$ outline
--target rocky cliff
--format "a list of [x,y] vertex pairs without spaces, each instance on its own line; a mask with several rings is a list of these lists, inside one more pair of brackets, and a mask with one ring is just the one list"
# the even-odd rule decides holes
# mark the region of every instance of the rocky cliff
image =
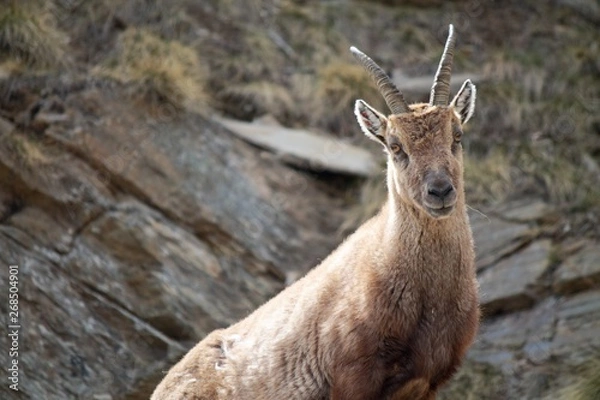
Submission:
[[[0,217],[0,253],[3,294],[7,289],[9,265],[18,265],[20,338],[19,360],[22,398],[45,399],[84,398],[146,398],[161,375],[192,343],[210,331],[243,317],[282,288],[286,280],[316,264],[335,244],[343,203],[338,192],[319,179],[286,166],[261,150],[241,141],[221,126],[199,115],[144,115],[125,100],[117,88],[95,87],[82,82],[80,88],[66,90],[62,83],[45,87],[46,96],[36,97],[40,87],[12,88],[13,96],[25,99],[16,118],[20,126],[3,119],[0,140]],[[1,398],[16,398],[4,383],[0,388]],[[4,350],[0,356],[3,367],[10,362]],[[7,302],[2,302],[2,314],[8,315]],[[7,348],[8,338],[2,335],[2,348]]]
[[[555,240],[548,230],[554,226],[558,217],[555,210],[542,200],[520,199],[486,211],[486,216],[473,211],[471,218],[476,244],[478,274],[484,319],[476,342],[469,352],[465,365],[451,385],[443,394],[444,399],[472,398],[479,399],[593,399],[600,397],[598,366],[600,358],[600,253],[600,241],[588,239]],[[585,386],[597,382],[591,389]]]
[[[404,86],[411,101],[425,97],[421,82],[434,73],[446,22],[454,22],[460,35],[455,61],[457,73],[472,71],[479,89],[477,112],[465,136],[467,192],[477,250],[477,263],[484,314],[481,331],[462,369],[440,396],[445,399],[548,399],[587,400],[600,398],[600,134],[596,103],[600,92],[595,2],[583,1],[527,2],[349,1],[278,1],[204,0],[88,2],[22,0],[0,5],[0,273],[1,309],[9,335],[0,335],[0,364],[10,377],[18,376],[18,393],[7,378],[0,387],[1,399],[145,399],[170,366],[208,332],[242,318],[326,256],[353,227],[377,208],[384,190],[381,165],[373,167],[368,145],[352,120],[351,102],[357,97],[380,101],[368,79],[346,53],[350,43],[366,49]],[[279,122],[258,135],[247,121],[268,113]],[[275,132],[283,125],[287,137],[312,144],[299,153]],[[324,157],[305,158],[322,140]],[[351,168],[345,168],[339,149],[354,156]]]

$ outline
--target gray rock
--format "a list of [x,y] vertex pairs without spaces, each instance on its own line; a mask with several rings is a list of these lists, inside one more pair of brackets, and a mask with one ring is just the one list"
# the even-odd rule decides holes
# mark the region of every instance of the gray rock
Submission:
[[515,310],[531,306],[534,302],[536,289],[539,280],[547,270],[550,262],[549,258],[551,247],[551,240],[540,240],[534,242],[522,250],[501,261],[479,275],[482,306],[485,314],[491,314]]
[[[557,301],[551,298],[543,301],[532,309],[517,311],[506,316],[490,318],[481,325],[478,341],[472,350],[474,359],[484,361],[478,355],[481,351],[489,353],[491,347],[494,351],[488,356],[493,359],[495,351],[502,354],[506,351],[512,354],[512,358],[517,358],[514,353],[526,348],[533,348],[538,343],[553,339],[556,320],[555,312]],[[492,363],[489,359],[485,362]]]
[[555,272],[555,278],[554,289],[561,293],[571,293],[590,288],[600,288],[600,243],[596,242],[589,242],[579,251],[566,259]]
[[[119,303],[119,299],[97,291],[93,285],[87,285],[74,278],[69,269],[44,257],[31,239],[25,244],[9,229],[2,227],[0,231],[0,242],[3,250],[0,254],[1,265],[14,264],[19,265],[19,317],[21,326],[19,343],[20,389],[20,398],[47,399],[91,398],[96,394],[110,389],[113,396],[129,393],[151,374],[155,374],[169,362],[173,362],[184,353],[184,347],[136,315],[134,310],[128,310]],[[7,399],[16,398],[5,384],[0,389],[0,397]],[[7,282],[8,268],[0,268],[2,282]],[[3,348],[7,348],[8,336],[2,335],[0,342]],[[3,365],[8,365],[7,351],[0,355]],[[3,304],[2,313],[8,315]]]
[[524,199],[509,202],[503,205],[497,210],[493,211],[502,216],[503,219],[518,222],[527,222],[538,221],[546,219],[550,219],[554,217],[555,210],[547,203],[539,199],[533,199],[528,198]]
[[558,321],[556,327],[555,337],[553,338],[552,351],[553,355],[573,366],[580,365],[589,360],[592,355],[597,355],[600,348],[600,298],[600,291],[588,291],[576,294],[572,297],[562,299],[558,306],[557,315]]
[[[473,398],[492,399],[524,399],[528,400],[566,398],[559,395],[567,384],[577,383],[583,371],[597,367],[600,344],[599,327],[600,315],[600,291],[586,291],[568,298],[551,296],[535,305],[530,309],[517,311],[505,315],[489,318],[483,322],[477,340],[468,353],[465,368],[460,371],[449,386],[442,390],[441,398],[466,398],[456,393],[466,393]],[[482,382],[497,382],[496,386],[477,383]],[[475,370],[472,365],[478,366]]]
[[381,168],[370,153],[366,150],[334,138],[299,129],[292,129],[258,121],[250,123],[223,118],[217,119],[217,121],[245,140],[274,152],[284,161],[297,166],[314,170],[323,170],[362,176],[371,176],[377,174]]
[[470,212],[470,218],[475,242],[476,254],[476,261],[477,269],[481,270],[489,266],[498,260],[510,254],[522,246],[524,242],[528,239],[530,229],[527,224],[504,221],[496,217],[483,215],[475,212]]

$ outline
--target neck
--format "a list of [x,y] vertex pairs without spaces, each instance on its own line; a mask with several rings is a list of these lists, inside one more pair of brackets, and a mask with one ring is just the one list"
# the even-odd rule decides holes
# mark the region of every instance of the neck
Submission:
[[[389,254],[392,260],[421,260],[416,263],[411,262],[403,263],[404,268],[418,268],[419,272],[415,275],[415,282],[423,282],[426,286],[440,280],[462,287],[460,283],[467,277],[467,281],[473,277],[475,273],[472,236],[466,213],[466,208],[463,199],[459,200],[453,213],[448,217],[441,219],[434,219],[419,208],[409,203],[398,201],[399,195],[390,194],[387,202],[382,209],[381,218],[385,218],[382,244],[386,247],[385,254]],[[394,261],[391,265],[397,265]]]

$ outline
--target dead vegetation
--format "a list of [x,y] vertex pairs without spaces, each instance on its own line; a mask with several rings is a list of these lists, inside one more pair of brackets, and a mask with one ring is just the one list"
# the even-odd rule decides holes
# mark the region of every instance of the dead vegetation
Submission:
[[[473,204],[491,204],[526,193],[540,196],[568,213],[580,213],[586,222],[582,234],[600,234],[589,230],[600,219],[600,122],[596,112],[600,95],[600,50],[594,25],[572,9],[533,2],[514,2],[501,6],[487,2],[474,8],[459,2],[440,7],[421,2],[392,7],[376,2],[347,0],[339,2],[276,0],[245,1],[136,0],[123,4],[113,0],[75,3],[58,0],[47,2],[31,0],[25,2],[9,1],[0,14],[0,51],[10,57],[3,67],[5,75],[20,70],[19,63],[48,66],[68,74],[61,61],[70,58],[77,69],[106,77],[129,87],[132,94],[152,107],[168,104],[177,108],[200,111],[209,107],[227,115],[249,120],[269,113],[284,125],[317,128],[351,140],[360,140],[350,106],[357,96],[375,103],[380,101],[368,79],[347,53],[350,43],[366,49],[389,71],[399,67],[410,76],[431,75],[438,57],[442,25],[453,20],[461,36],[455,59],[455,70],[480,74],[478,111],[465,138],[468,200]],[[356,196],[363,199],[347,226],[359,223],[373,211],[384,197],[380,192]],[[427,94],[409,96],[411,101],[422,101]],[[380,190],[380,185],[366,184],[364,190]]]
[[[561,400],[594,400],[600,398],[600,363],[597,358],[592,357],[590,362],[578,368],[577,369],[577,373],[578,379],[571,385],[559,391],[558,395],[552,398],[557,398]],[[550,400],[549,396],[546,400]]]
[[[591,27],[583,24],[574,25],[573,17],[561,9],[549,9],[550,15],[556,22],[550,26],[544,21],[531,25],[526,45],[495,52],[482,69],[490,85],[481,85],[480,97],[490,99],[488,108],[479,115],[477,128],[486,132],[472,140],[472,150],[483,162],[470,170],[480,184],[476,189],[493,192],[493,187],[485,188],[478,176],[504,171],[502,175],[510,185],[504,193],[508,195],[534,190],[553,203],[566,206],[569,210],[600,207],[600,193],[597,188],[598,174],[598,156],[600,152],[599,119],[592,114],[593,103],[600,93],[599,81],[593,75],[598,73],[600,52],[598,45],[586,39],[592,35]],[[498,185],[492,178],[489,185]]]
[[[179,0],[166,4],[164,0],[134,1],[120,8],[115,1],[87,2],[68,8],[61,2],[10,1],[0,14],[0,50],[14,62],[58,68],[67,55],[73,56],[78,67],[108,77],[131,87],[132,93],[157,105],[164,103],[199,110],[208,104],[221,112],[247,120],[269,113],[286,125],[316,127],[351,139],[359,136],[351,115],[351,103],[358,96],[377,103],[372,85],[346,53],[350,43],[369,48],[369,52],[389,70],[400,66],[409,74],[420,75],[431,72],[439,45],[436,28],[441,20],[466,16],[456,57],[456,69],[483,74],[479,87],[480,106],[465,140],[468,199],[472,204],[493,203],[524,193],[535,193],[569,212],[583,212],[597,220],[600,207],[600,123],[596,112],[600,95],[599,73],[600,45],[593,39],[596,27],[569,9],[533,3],[511,5],[513,20],[507,18],[491,4],[476,10],[461,8],[461,4],[438,8],[392,8],[367,2],[304,2],[265,0],[251,4],[236,0],[199,2]],[[356,224],[378,207],[364,203],[357,212]],[[384,197],[377,194],[363,194],[364,202],[379,202]],[[516,33],[519,20],[527,23],[527,30]],[[531,13],[545,15],[545,19],[531,19]],[[364,190],[377,190],[381,185],[366,185]]]
[[489,365],[477,363],[468,359],[461,367],[453,379],[453,384],[442,390],[439,396],[439,400],[452,400],[456,399],[469,400],[477,400],[481,399],[492,400],[502,400],[506,399],[505,387],[506,383],[501,372]]
[[93,69],[94,74],[112,78],[128,86],[133,97],[147,101],[151,106],[158,107],[167,103],[177,109],[185,109],[201,111],[206,107],[207,97],[204,87],[207,73],[197,54],[193,49],[178,42],[165,40],[144,29],[129,28],[119,35],[114,50],[105,60],[102,64]]
[[34,0],[9,0],[0,6],[0,56],[13,64],[10,69],[17,73],[19,69],[13,63],[21,64],[23,67],[48,68],[64,66],[66,56],[65,47],[67,38],[65,34],[57,28],[54,14],[56,10],[53,3]]

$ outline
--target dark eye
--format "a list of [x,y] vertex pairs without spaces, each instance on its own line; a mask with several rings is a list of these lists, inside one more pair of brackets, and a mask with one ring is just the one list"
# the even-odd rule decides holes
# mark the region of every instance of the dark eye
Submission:
[[389,144],[389,149],[393,156],[394,156],[394,160],[397,162],[406,163],[408,162],[408,156],[400,144],[396,142],[393,142]]
[[461,142],[463,134],[461,127],[457,125],[453,125],[452,130],[453,135],[453,139],[454,139],[452,143],[451,149],[454,154],[456,154],[461,147]]
[[400,145],[396,143],[392,143],[391,145],[390,143],[390,149],[393,154],[396,155],[400,154],[402,151],[402,149]]
[[453,128],[453,133],[454,141],[460,143],[463,135],[463,132],[460,126],[455,125]]

